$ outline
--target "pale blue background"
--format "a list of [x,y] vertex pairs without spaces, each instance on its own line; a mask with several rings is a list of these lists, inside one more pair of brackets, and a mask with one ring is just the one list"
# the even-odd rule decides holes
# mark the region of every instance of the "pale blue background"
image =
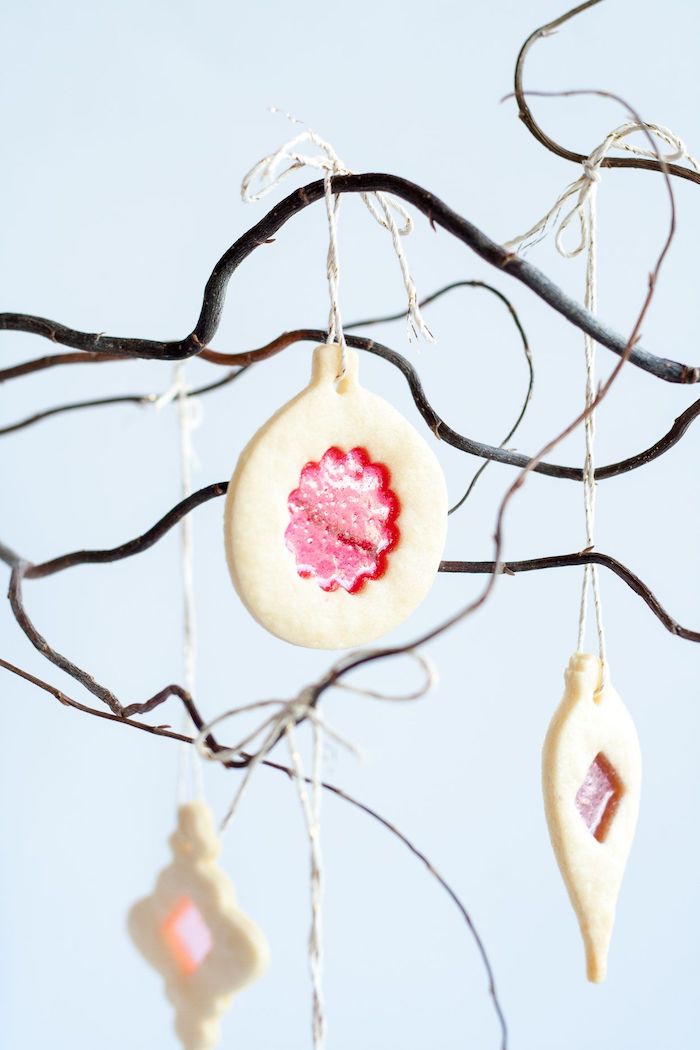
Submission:
[[[35,312],[87,330],[167,338],[186,334],[198,315],[202,286],[220,253],[265,211],[239,202],[239,177],[289,132],[265,107],[278,104],[310,122],[356,170],[390,170],[426,186],[501,241],[530,226],[577,171],[538,147],[500,97],[510,90],[514,58],[529,30],[563,10],[556,2],[325,4],[27,1],[7,8],[2,19],[2,308]],[[323,703],[331,723],[369,753],[367,765],[333,753],[327,775],[390,817],[423,848],[464,898],[491,953],[513,1045],[520,1050],[654,1050],[692,1042],[698,975],[698,648],[668,635],[636,596],[606,573],[603,584],[612,674],[639,727],[646,766],[642,814],[619,908],[608,983],[599,988],[585,984],[578,933],[548,845],[539,791],[539,749],[575,639],[579,572],[562,570],[503,580],[484,612],[430,648],[442,676],[437,693],[415,706],[393,706],[340,694]],[[0,708],[3,731],[0,1026],[2,1050],[170,1050],[176,1046],[159,980],[135,954],[124,931],[124,914],[162,866],[174,813],[175,745],[71,712],[19,680],[3,675]],[[367,819],[330,797],[324,808],[328,1050],[497,1048],[497,1029],[474,945],[449,900],[403,847]],[[178,499],[175,414],[125,407],[64,416],[2,440],[2,537],[36,561],[77,547],[114,545],[144,530]],[[222,1047],[268,1050],[309,1048],[307,853],[297,801],[286,779],[261,771],[225,844],[224,859],[244,905],[268,933],[273,961],[267,978],[241,996],[225,1021]],[[182,677],[177,533],[151,551],[121,565],[86,567],[26,587],[30,613],[53,642],[130,702]],[[527,78],[533,88],[603,87],[624,93],[646,117],[670,125],[700,151],[696,93],[698,16],[694,2],[606,4],[535,49]],[[600,487],[598,546],[629,563],[680,621],[698,628],[697,428],[663,460]],[[380,333],[417,363],[436,409],[466,434],[497,443],[514,415],[526,380],[516,337],[503,310],[484,293],[458,292],[428,313],[439,344],[407,349],[401,324]],[[241,609],[227,579],[221,543],[221,501],[195,513],[200,652],[199,701],[208,714],[267,695],[289,695],[328,666],[330,655],[297,650],[267,636]],[[537,362],[536,395],[517,447],[532,452],[578,411],[583,389],[581,338],[524,288],[490,270],[461,245],[419,218],[407,250],[422,294],[458,277],[494,280],[521,309]],[[324,217],[319,206],[296,218],[234,277],[217,348],[253,348],[290,326],[324,324]],[[601,186],[600,313],[623,331],[634,319],[667,222],[668,205],[660,178],[646,174],[611,172]],[[204,402],[197,485],[228,478],[250,433],[306,381],[311,348],[299,345]],[[676,182],[680,230],[644,329],[644,344],[659,353],[698,364],[697,186]],[[650,445],[697,393],[628,369],[600,414],[599,462],[610,462]],[[402,308],[404,294],[388,241],[353,199],[340,212],[345,318]],[[508,515],[506,551],[512,559],[575,550],[584,544],[580,493],[577,485],[534,476]],[[167,388],[172,366],[139,362],[46,372],[3,388],[2,422],[65,399]],[[495,506],[514,472],[493,465],[468,505],[451,521],[447,557],[489,558]],[[544,125],[573,147],[591,148],[624,117],[612,102],[536,100]],[[398,374],[378,360],[362,359],[364,382],[399,406],[432,441],[456,497],[476,464],[430,438]],[[445,576],[395,640],[407,639],[475,594],[484,580]],[[35,654],[2,607],[2,654],[86,700],[84,693]],[[582,290],[582,264],[560,260],[547,240],[531,257],[577,297]],[[2,334],[3,364],[51,351],[39,338]],[[235,775],[207,770],[209,800],[221,815],[237,782]],[[402,683],[398,667],[386,665],[371,672],[376,686]],[[581,435],[574,436],[555,458],[580,463]],[[195,362],[188,373],[197,382],[216,377],[212,366]],[[180,719],[175,703],[159,718]],[[602,373],[614,359],[600,351]]]

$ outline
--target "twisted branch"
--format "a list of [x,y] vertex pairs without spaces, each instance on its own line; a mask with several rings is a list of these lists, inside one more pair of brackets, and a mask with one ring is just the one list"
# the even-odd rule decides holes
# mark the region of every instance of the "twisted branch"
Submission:
[[[398,176],[380,173],[335,176],[331,181],[334,194],[384,192],[400,198],[421,211],[434,227],[439,226],[464,243],[488,264],[520,281],[571,323],[619,356],[624,356],[634,365],[667,382],[689,384],[700,381],[700,368],[657,356],[635,344],[631,349],[624,337],[615,332],[560,289],[541,271],[521,257],[509,253],[434,195],[416,184]],[[0,313],[0,329],[33,333],[78,350],[107,355],[165,360],[181,360],[206,351],[218,328],[230,279],[240,264],[261,245],[268,245],[288,220],[324,197],[324,182],[319,180],[295,191],[276,205],[254,226],[240,237],[218,261],[206,285],[200,315],[193,331],[183,339],[170,341],[108,336],[103,333],[86,333],[38,316],[15,313]]]
[[601,552],[588,550],[577,553],[556,555],[518,561],[509,561],[498,564],[492,561],[443,561],[440,566],[440,572],[469,574],[496,573],[512,576],[521,573],[559,567],[580,567],[589,564],[601,566],[608,569],[616,575],[642,599],[669,632],[677,637],[694,642],[700,642],[700,631],[684,627],[677,622],[665,609],[646,584],[626,566],[618,560]]
[[[700,369],[650,355],[638,346],[639,329],[651,302],[657,277],[675,229],[674,202],[667,173],[700,181],[695,174],[665,163],[626,158],[608,158],[605,166],[646,168],[663,172],[671,199],[671,230],[650,278],[648,292],[629,338],[624,340],[568,297],[531,264],[510,255],[427,191],[396,176],[377,174],[336,177],[331,184],[335,193],[383,191],[397,195],[423,212],[430,220],[464,242],[486,261],[519,280],[570,321],[621,358],[591,404],[535,456],[530,458],[473,442],[450,430],[433,411],[411,366],[391,350],[371,340],[348,336],[348,343],[379,354],[402,370],[421,414],[441,438],[470,453],[524,467],[501,501],[496,521],[493,562],[442,562],[441,572],[488,573],[488,583],[474,601],[409,644],[357,655],[339,670],[330,672],[314,688],[314,703],[347,672],[372,661],[395,656],[426,643],[456,625],[485,603],[500,575],[591,563],[607,567],[636,592],[670,632],[689,641],[700,641],[700,632],[681,627],[663,608],[645,584],[623,564],[606,555],[591,551],[506,563],[501,561],[504,516],[510,502],[533,471],[581,480],[581,471],[544,463],[542,458],[589,416],[605,396],[627,361],[669,382],[690,383],[700,382]],[[142,536],[110,550],[76,551],[34,566],[0,544],[0,557],[12,566],[10,600],[17,622],[39,651],[107,704],[111,714],[82,705],[41,680],[0,659],[0,665],[76,709],[152,733],[192,743],[192,739],[162,726],[149,726],[132,716],[155,710],[171,696],[178,697],[200,729],[204,724],[191,696],[178,685],[170,685],[148,700],[123,707],[114,694],[50,647],[28,618],[22,600],[22,579],[41,578],[78,564],[116,561],[148,549],[192,509],[225,493],[226,483],[216,483],[183,500]],[[231,363],[231,356],[208,349],[221,317],[227,284],[238,265],[262,243],[267,243],[289,218],[324,195],[322,181],[292,193],[228,250],[215,268],[206,286],[200,318],[193,332],[183,340],[166,342],[122,338],[79,332],[40,318],[21,314],[0,314],[0,329],[35,332],[99,360],[138,357],[177,360],[197,354],[215,363]],[[484,962],[505,1048],[507,1033],[488,957],[469,916],[458,898],[425,857],[389,822],[333,785],[323,786],[373,817],[403,841],[451,896],[473,934]],[[700,411],[700,402],[690,406],[656,445],[628,461],[598,470],[596,477],[609,477],[649,461],[676,443]],[[59,406],[5,429],[18,429],[56,412],[128,400],[144,404],[150,399],[127,395],[121,398]],[[599,1],[592,0],[533,34],[520,53],[519,70],[530,44],[542,34]],[[321,341],[326,333],[305,330],[279,337],[280,349],[300,337]],[[33,362],[6,370],[3,378],[31,373]],[[203,389],[213,389],[237,378],[239,370]],[[265,758],[264,764],[293,776],[293,770]],[[229,765],[248,765],[252,756],[244,755]],[[65,363],[75,355],[56,355]],[[212,750],[221,746],[208,737]],[[569,154],[567,159],[582,160],[578,155]]]
[[[367,804],[357,799],[336,785],[322,781],[321,786],[326,792],[335,796],[371,818],[396,838],[418,859],[447,895],[458,910],[473,940],[485,971],[488,987],[501,1032],[502,1048],[507,1046],[507,1024],[497,991],[493,967],[483,941],[468,910],[456,892],[439,872],[425,853],[418,848],[398,827]],[[0,657],[0,666],[55,697],[60,703],[96,717],[123,724],[151,734],[190,744],[194,742],[192,737],[173,731],[166,726],[155,726],[126,717],[120,717],[80,703],[50,684]],[[285,774],[293,781],[295,773],[291,767],[265,758],[260,765]],[[311,784],[311,778],[305,777],[306,784]]]
[[[12,566],[9,596],[11,607],[19,625],[35,648],[59,668],[74,678],[109,707],[115,717],[130,718],[135,714],[145,714],[155,709],[173,695],[180,698],[198,729],[204,724],[185,690],[176,685],[170,685],[148,700],[123,706],[113,692],[52,647],[36,628],[27,613],[22,597],[22,580],[43,578],[80,564],[102,564],[130,557],[149,549],[188,513],[208,501],[224,494],[227,487],[225,483],[218,483],[200,490],[178,504],[143,535],[112,549],[73,552],[37,565],[30,564],[8,548],[0,544],[0,558]],[[639,596],[670,633],[685,640],[700,642],[700,631],[684,627],[672,618],[646,584],[624,564],[606,554],[589,551],[518,561],[442,561],[438,571],[449,573],[489,574],[490,578],[502,574],[510,575],[549,568],[579,566],[594,563],[610,570]],[[231,762],[232,766],[245,765],[247,761]],[[377,655],[390,655],[389,651],[378,651]],[[217,742],[210,740],[210,745],[215,751]]]
[[[526,94],[523,88],[523,79],[526,58],[530,50],[537,41],[551,35],[560,27],[576,16],[599,4],[602,0],[588,0],[532,32],[522,46],[516,62],[514,77],[514,96],[517,102],[519,118],[534,138],[550,152],[568,161],[581,164],[587,159],[587,155],[572,150],[559,144],[546,133],[536,121],[526,100]],[[700,185],[700,173],[683,166],[656,158],[605,156],[601,162],[601,167],[610,168],[645,170],[675,176]],[[534,94],[553,94],[536,92]]]

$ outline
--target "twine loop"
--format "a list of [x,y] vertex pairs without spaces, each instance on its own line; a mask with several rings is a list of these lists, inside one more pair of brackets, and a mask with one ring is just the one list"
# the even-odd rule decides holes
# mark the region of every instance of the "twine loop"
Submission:
[[[317,700],[321,687],[332,686],[360,695],[388,701],[411,701],[425,696],[433,687],[437,677],[432,663],[423,654],[409,649],[406,655],[415,660],[424,671],[424,680],[415,690],[402,694],[388,694],[333,679],[364,654],[352,653],[338,661],[322,679],[303,687],[295,697],[286,700],[272,699],[257,701],[233,708],[221,714],[202,727],[194,741],[196,750],[202,757],[225,764],[245,754],[249,761],[243,777],[221,825],[222,834],[229,825],[237,809],[241,798],[255,770],[280,740],[286,740],[291,769],[304,819],[309,847],[310,869],[311,922],[309,936],[309,964],[312,986],[312,1033],[314,1050],[324,1050],[326,1025],[322,981],[322,907],[323,875],[320,839],[320,817],[322,786],[322,755],[324,738],[330,738],[359,756],[355,746],[330,727],[317,708]],[[246,712],[264,711],[273,710],[257,727],[231,747],[212,750],[205,741],[213,728]],[[296,727],[302,722],[309,722],[312,734],[312,763],[310,776],[307,777],[297,742]],[[257,744],[256,749],[250,756],[247,749]]]
[[[547,213],[527,231],[503,245],[509,252],[532,246],[544,237],[550,224],[556,224],[555,243],[558,252],[565,258],[572,258],[586,252],[586,267],[584,304],[591,313],[595,313],[597,304],[597,193],[603,161],[611,149],[617,148],[637,157],[659,159],[657,152],[625,141],[632,133],[643,131],[670,147],[671,152],[660,156],[665,161],[686,160],[695,171],[700,170],[697,160],[689,153],[682,140],[674,133],[661,125],[645,123],[634,120],[626,122],[610,132],[582,163],[582,170],[579,178],[567,186]],[[596,498],[594,448],[595,430],[595,409],[584,418],[585,452],[583,471],[583,492],[587,549],[594,547],[595,508]],[[593,595],[600,661],[606,674],[605,639],[597,565],[585,565],[579,612],[577,649],[582,651],[584,643],[589,585]],[[595,402],[595,344],[590,335],[584,333],[584,349],[586,376],[585,389],[585,404],[587,408]],[[576,219],[581,233],[574,247],[566,248],[563,235]],[[561,219],[561,212],[572,198],[574,202]]]
[[[337,228],[341,195],[332,192],[332,177],[355,174],[339,157],[332,145],[311,129],[306,129],[257,162],[244,177],[241,184],[241,196],[245,203],[258,202],[289,177],[304,167],[313,168],[323,173],[324,191],[329,237],[327,260],[327,277],[330,301],[328,328],[328,343],[338,343],[341,354],[339,380],[345,376],[347,351],[343,330],[339,299],[339,280],[340,272]],[[400,240],[412,232],[413,220],[404,206],[390,195],[377,191],[369,193],[361,192],[360,197],[373,219],[390,234],[392,244],[400,269],[407,297],[407,320],[409,340],[421,335],[429,342],[434,342],[434,338],[421,313],[415,284]],[[301,152],[299,148],[309,143],[321,152],[313,154]],[[289,120],[297,125],[301,122],[286,114]]]
[[[695,171],[700,170],[698,162],[688,151],[684,143],[675,133],[661,125],[650,123],[642,123],[635,120],[626,122],[610,132],[582,163],[582,170],[579,178],[567,186],[550,209],[525,233],[505,243],[504,248],[509,251],[524,250],[540,241],[552,223],[558,223],[555,235],[555,243],[558,251],[564,258],[573,258],[586,251],[591,239],[591,224],[588,206],[600,181],[602,162],[612,149],[619,149],[639,158],[659,159],[654,151],[626,141],[634,132],[645,131],[670,147],[671,152],[661,155],[661,159],[670,162],[686,160]],[[576,218],[579,224],[580,239],[571,249],[565,246],[563,240],[565,232]],[[572,198],[576,198],[570,209],[560,218],[562,210]]]

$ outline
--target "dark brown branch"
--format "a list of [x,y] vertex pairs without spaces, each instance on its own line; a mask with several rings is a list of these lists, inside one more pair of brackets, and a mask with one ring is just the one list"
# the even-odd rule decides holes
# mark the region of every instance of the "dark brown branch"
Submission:
[[[384,191],[398,197],[420,210],[434,226],[439,226],[464,243],[486,262],[523,283],[563,317],[619,356],[626,354],[631,363],[657,377],[672,383],[695,383],[700,381],[700,368],[656,356],[636,345],[629,350],[626,339],[609,328],[580,304],[569,297],[544,274],[526,260],[505,250],[427,190],[401,177],[380,173],[336,176],[331,182],[334,194]],[[0,314],[0,329],[33,333],[79,350],[119,356],[179,360],[202,353],[215,336],[223,310],[228,283],[236,269],[253,251],[269,242],[290,218],[324,197],[323,180],[309,184],[289,195],[232,245],[216,265],[206,285],[199,318],[192,333],[180,340],[164,341],[110,336],[79,331],[41,317],[15,313]]]
[[11,567],[18,565],[22,562],[22,557],[11,548],[0,541],[0,560]]
[[[514,423],[498,447],[502,449],[509,444],[523,421],[532,397],[534,381],[534,369],[532,355],[526,333],[515,308],[505,295],[493,286],[479,280],[463,280],[450,283],[423,299],[418,305],[423,309],[451,291],[467,288],[487,291],[505,306],[519,335],[528,370],[528,381],[524,400]],[[45,419],[67,412],[105,406],[130,403],[149,407],[158,401],[157,394],[141,395],[125,395],[88,400],[66,404],[41,411],[16,423],[0,428],[0,436],[15,433]],[[185,396],[200,396],[228,384],[262,355],[259,349],[253,361],[230,373],[226,378],[189,392]],[[479,479],[492,461],[486,458],[472,477],[464,494],[447,512],[451,515],[466,503]],[[409,315],[404,310],[389,316],[370,319],[363,322],[353,322],[344,326],[347,332],[362,325],[369,326],[405,318]],[[43,363],[54,361],[59,365],[65,363],[64,357],[70,358],[70,363],[74,363],[74,357],[79,355],[55,355],[55,357],[43,359]],[[208,359],[220,364],[231,355],[205,351]],[[263,351],[274,347],[275,353],[284,348],[277,339]],[[282,340],[289,340],[286,332]]]
[[39,411],[16,422],[0,428],[0,436],[4,436],[24,429],[41,421],[64,413],[78,411],[90,408],[123,404],[135,404],[141,406],[152,404],[155,399],[148,396],[132,395],[118,395],[116,396],[72,402]]
[[559,567],[583,566],[593,564],[609,569],[631,588],[641,598],[670,633],[680,638],[695,642],[700,642],[700,632],[680,625],[664,608],[645,583],[621,562],[611,556],[593,551],[586,551],[577,553],[550,556],[526,560],[505,562],[498,566],[492,561],[442,561],[439,571],[447,573],[465,573],[469,574],[498,573],[508,575]]
[[[16,432],[36,423],[51,417],[68,412],[106,406],[112,406],[118,404],[135,404],[142,407],[152,406],[158,401],[158,395],[152,393],[143,395],[135,394],[100,398],[70,403],[53,407],[36,413],[17,422],[0,428],[0,436]],[[247,370],[247,366],[233,370],[217,380],[187,392],[186,397],[198,397],[230,384],[240,375]]]
[[[438,871],[426,855],[402,832],[394,824],[371,807],[352,796],[339,787],[323,780],[322,788],[371,818],[396,838],[419,860],[448,896],[460,913],[471,935],[483,964],[487,979],[489,992],[497,1017],[501,1033],[501,1050],[507,1050],[507,1025],[496,987],[493,968],[483,941],[468,910],[455,891]],[[80,703],[50,684],[0,657],[0,666],[51,695],[62,704],[93,716],[132,727],[150,734],[190,744],[194,742],[193,738],[173,731],[168,726],[155,726],[135,720],[125,715],[121,717]],[[203,723],[189,695],[183,690],[179,690],[176,695],[182,700],[196,725],[200,728]],[[264,758],[261,765],[285,774],[291,781],[295,779],[294,770],[289,766]],[[306,784],[312,784],[311,778],[305,777]]]
[[[347,341],[349,346],[374,354],[400,370],[408,384],[410,392],[419,413],[438,439],[465,453],[511,466],[523,468],[531,461],[531,456],[508,449],[494,447],[471,439],[454,430],[441,418],[428,400],[417,372],[403,356],[386,346],[373,340],[348,334]],[[225,364],[240,363],[242,367],[219,380],[193,390],[190,396],[199,396],[232,382],[249,366],[259,360],[268,358],[299,341],[322,342],[327,335],[323,329],[299,329],[285,333],[259,350],[247,351],[240,354],[215,354]],[[675,421],[669,431],[649,448],[626,459],[596,469],[595,475],[597,482],[634,470],[659,457],[669,450],[683,437],[690,425],[700,414],[700,399],[689,406]],[[557,478],[581,481],[583,476],[581,468],[540,462],[533,468],[534,472]],[[90,407],[121,400],[108,398],[85,403],[79,406],[60,406],[0,430],[0,434],[19,429],[44,416],[78,407]],[[125,395],[124,400],[152,405],[155,395]],[[396,320],[395,314],[381,320]]]
[[73,552],[37,565],[29,565],[23,575],[28,579],[35,579],[50,575],[76,565],[106,563],[123,559],[146,550],[152,546],[192,510],[214,498],[224,495],[228,486],[228,482],[219,482],[205,487],[193,493],[175,506],[144,534],[114,548],[102,550],[89,550]]
[[95,680],[92,675],[75,664],[52,647],[36,628],[25,610],[22,593],[22,582],[26,569],[25,563],[20,561],[13,569],[11,576],[8,596],[12,610],[18,624],[34,647],[47,659],[60,669],[75,679],[91,693],[99,698],[116,715],[120,717],[123,713],[122,705],[114,694]]
[[[557,29],[579,14],[597,5],[601,0],[588,0],[536,30],[527,38],[521,49],[516,62],[514,77],[514,94],[518,107],[518,116],[528,130],[542,146],[554,154],[566,160],[580,164],[587,159],[586,155],[572,150],[559,144],[546,133],[536,121],[527,102],[523,82],[525,63],[529,51],[537,41],[552,34]],[[606,156],[601,162],[603,167],[643,170],[657,172],[663,172],[695,183],[700,185],[700,174],[692,169],[673,163],[651,158]],[[535,94],[553,94],[548,92]]]
[[[144,534],[114,548],[94,550],[75,551],[36,565],[25,563],[22,575],[28,579],[39,579],[81,564],[104,564],[133,556],[150,548],[190,512],[205,503],[226,493],[227,482],[219,482],[197,491],[175,506]],[[508,563],[502,571],[512,573],[562,566],[596,564],[609,568],[640,596],[671,633],[692,641],[700,641],[699,632],[682,627],[669,615],[647,586],[629,569],[616,559],[598,552],[581,552]],[[495,562],[442,561],[440,572],[486,573],[494,571]],[[20,565],[21,559],[12,551],[0,544],[0,559],[11,565]],[[146,705],[132,705],[131,713],[143,713],[158,705],[149,700]],[[686,419],[684,426],[690,425]]]
[[49,693],[57,699],[61,704],[101,719],[132,727],[151,734],[164,737],[186,743],[192,743],[192,738],[186,735],[171,730],[167,725],[153,725],[137,721],[131,718],[88,706],[70,697],[62,691],[41,679],[5,660],[0,657],[0,666],[20,677],[40,689]]
[[[532,397],[534,382],[534,370],[532,354],[527,336],[518,314],[510,301],[500,290],[482,281],[474,280],[463,280],[453,282],[424,298],[419,304],[420,308],[424,308],[446,293],[462,288],[480,289],[487,291],[498,299],[506,308],[518,332],[526,361],[528,372],[528,380],[525,397],[516,420],[500,444],[498,449],[503,449],[512,439],[523,421]],[[466,503],[480,478],[492,460],[486,459],[474,474],[463,496],[449,509],[448,514],[452,515]],[[346,331],[356,328],[391,322],[408,317],[406,310],[397,313],[369,319],[344,326]]]
[[[656,143],[651,134],[643,130],[652,148],[662,164],[662,173],[669,200],[670,215],[668,232],[648,280],[648,286],[639,312],[620,360],[581,413],[535,455],[507,490],[498,508],[493,539],[494,547],[493,569],[484,588],[475,599],[440,623],[406,644],[365,652],[360,651],[340,669],[334,669],[313,689],[312,702],[317,703],[324,692],[352,670],[391,657],[399,656],[423,646],[460,624],[486,604],[494,590],[500,575],[499,567],[502,563],[502,556],[505,517],[510,504],[538,464],[559,444],[591,416],[605,398],[630,358],[639,338],[641,327],[651,305],[659,275],[674,238],[676,227],[675,197],[669,176],[660,157]],[[621,98],[608,92],[570,91],[566,95],[594,94],[613,99],[629,110],[632,118],[641,124],[640,116]]]
[[11,379],[20,377],[60,365],[94,363],[104,363],[124,360],[121,356],[111,356],[101,353],[79,352],[70,352],[51,355],[47,355],[0,370],[0,383]]
[[[671,617],[645,583],[621,562],[607,555],[593,551],[576,553],[503,563],[480,561],[443,561],[439,571],[450,573],[489,573],[492,578],[499,574],[511,575],[523,572],[559,567],[595,564],[611,570],[640,597],[668,630],[678,638],[700,643],[700,632],[684,627]],[[151,712],[172,696],[177,696],[184,705],[197,729],[201,729],[204,723],[188,693],[179,685],[169,685],[148,700],[123,707],[113,693],[50,646],[34,627],[23,605],[21,585],[22,575],[30,575],[32,568],[16,558],[10,586],[10,602],[18,623],[34,646],[50,661],[77,680],[89,691],[108,705],[118,718],[126,718]],[[173,518],[175,507],[168,517],[167,526],[163,526],[164,519],[145,535],[149,537],[148,547],[155,542],[153,535],[157,528],[160,536],[177,522]],[[36,568],[44,570],[51,564],[51,573],[70,566],[56,560]],[[429,640],[446,628],[441,626],[417,643],[398,649],[397,653]],[[99,552],[125,558],[124,550],[129,544],[109,552]],[[319,692],[333,684],[338,675],[326,678]],[[220,745],[211,737],[206,740],[212,751],[220,750]],[[243,758],[226,763],[232,767],[247,765],[247,760]],[[372,659],[382,655],[393,655],[393,651],[384,650],[372,655]],[[42,571],[39,575],[48,575],[49,571]]]
[[[560,433],[547,443],[526,466],[506,492],[498,510],[494,535],[494,557],[487,584],[474,600],[437,625],[410,642],[403,645],[357,653],[341,667],[334,667],[312,688],[310,702],[316,704],[324,692],[336,684],[340,678],[358,667],[383,659],[404,654],[428,643],[457,625],[483,606],[493,591],[500,574],[504,521],[508,506],[529,475],[549,452],[577,428],[602,402],[628,360],[653,297],[657,279],[675,233],[675,202],[669,177],[664,175],[669,197],[671,214],[668,234],[649,279],[647,293],[629,339],[627,347],[617,365],[584,410]],[[51,660],[76,678],[117,712],[123,714],[124,710],[111,692],[98,684],[92,677],[52,649],[36,630],[23,609],[21,593],[21,581],[23,574],[32,572],[37,576],[47,575],[60,569],[87,561],[109,561],[135,553],[140,542],[142,549],[153,544],[178,519],[174,516],[177,508],[170,513],[141,538],[109,551],[77,552],[38,566],[30,566],[18,560],[14,552],[7,551],[8,559],[13,566],[10,593],[10,600],[18,622],[35,646]],[[130,705],[125,711],[132,713],[146,709],[150,710],[174,693],[180,695],[185,691],[172,685],[144,704]],[[648,136],[655,151],[655,142]]]

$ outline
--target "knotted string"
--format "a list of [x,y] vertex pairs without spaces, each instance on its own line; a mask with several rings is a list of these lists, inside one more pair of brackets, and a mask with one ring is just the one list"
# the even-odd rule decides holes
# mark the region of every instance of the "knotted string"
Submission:
[[[311,167],[323,172],[324,191],[329,237],[327,260],[327,277],[330,301],[328,328],[328,343],[338,343],[340,351],[340,368],[338,381],[346,374],[347,350],[343,329],[339,298],[339,283],[338,218],[341,196],[332,192],[332,177],[353,173],[338,156],[333,147],[308,128],[256,163],[243,179],[241,185],[241,197],[246,202],[259,201],[295,172],[305,167]],[[393,247],[399,264],[408,302],[408,339],[420,334],[429,342],[435,341],[421,314],[417,292],[400,238],[409,235],[413,228],[413,221],[403,205],[387,194],[378,191],[371,193],[361,193],[360,197],[371,215],[391,236]],[[310,143],[322,152],[315,155],[304,154],[297,149],[305,143]],[[287,114],[292,123],[301,123]],[[395,214],[400,218],[401,226],[396,222]]]
[[[317,710],[316,699],[320,686],[344,670],[359,654],[353,653],[338,661],[323,680],[301,689],[297,696],[289,700],[262,700],[230,709],[203,726],[195,738],[195,748],[202,757],[225,764],[245,755],[249,760],[243,778],[223,819],[220,831],[224,833],[234,816],[244,792],[256,770],[276,743],[284,739],[287,745],[294,780],[305,823],[310,853],[310,877],[311,921],[308,945],[312,992],[312,1033],[314,1050],[322,1050],[325,1044],[326,1024],[322,981],[323,957],[322,934],[322,909],[323,875],[320,835],[320,820],[322,785],[322,754],[324,738],[329,738],[358,755],[358,751],[352,744],[330,727]],[[274,710],[262,723],[231,747],[212,751],[205,741],[213,728],[243,713],[269,709]],[[410,649],[406,655],[416,660],[425,673],[424,683],[413,692],[395,695],[383,693],[340,681],[332,682],[333,686],[360,695],[387,701],[408,701],[423,698],[433,687],[436,680],[435,670],[427,657]],[[310,724],[312,737],[312,757],[309,793],[304,765],[297,743],[296,726],[305,721]],[[248,751],[257,742],[257,749],[249,756]]]
[[[698,163],[678,136],[663,126],[630,121],[613,130],[583,162],[581,175],[563,191],[551,209],[527,232],[505,244],[504,248],[510,251],[528,247],[542,239],[550,223],[558,220],[562,210],[568,201],[575,197],[573,205],[558,223],[555,238],[556,249],[564,258],[572,258],[586,252],[585,296],[584,302],[587,309],[595,315],[597,304],[597,196],[602,161],[611,149],[618,148],[637,156],[658,159],[658,153],[624,141],[630,134],[644,130],[670,147],[672,152],[660,157],[667,162],[685,160],[697,171]],[[585,451],[583,474],[583,490],[587,549],[594,547],[596,494],[594,449],[595,435],[595,409],[586,416],[584,425]],[[587,617],[589,586],[592,590],[600,660],[605,671],[605,636],[597,566],[585,565],[579,612],[577,650],[583,650]],[[584,333],[584,350],[586,377],[585,390],[585,404],[588,409],[595,399],[595,343],[590,335]],[[566,249],[563,239],[565,232],[575,217],[579,221],[580,239],[573,248]]]

